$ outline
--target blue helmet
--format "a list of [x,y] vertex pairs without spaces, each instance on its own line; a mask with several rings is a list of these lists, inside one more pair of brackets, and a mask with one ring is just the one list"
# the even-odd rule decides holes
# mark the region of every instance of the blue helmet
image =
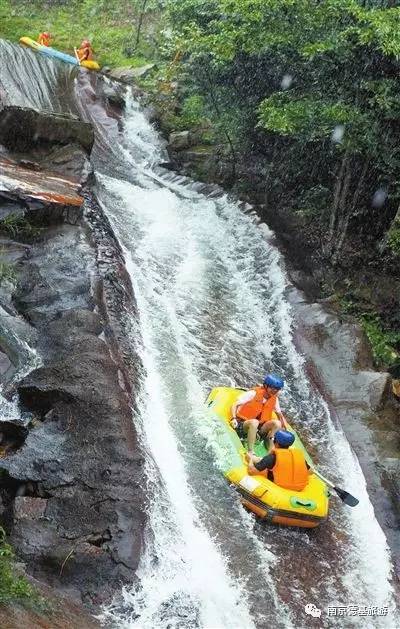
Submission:
[[281,378],[277,376],[272,374],[269,374],[264,377],[263,383],[265,386],[269,386],[278,390],[283,388],[284,386],[284,380]]
[[295,439],[295,438],[294,434],[286,430],[279,430],[275,433],[274,438],[274,442],[275,442],[282,447],[289,447],[294,443]]

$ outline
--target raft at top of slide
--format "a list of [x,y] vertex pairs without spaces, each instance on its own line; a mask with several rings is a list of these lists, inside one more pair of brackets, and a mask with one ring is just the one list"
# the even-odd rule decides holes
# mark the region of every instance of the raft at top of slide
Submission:
[[100,70],[99,64],[93,60],[83,61],[80,64],[76,58],[76,57],[66,54],[55,49],[50,47],[44,46],[40,44],[28,37],[21,37],[19,41],[23,45],[27,46],[40,53],[63,61],[75,65],[79,65],[86,68],[93,70]]

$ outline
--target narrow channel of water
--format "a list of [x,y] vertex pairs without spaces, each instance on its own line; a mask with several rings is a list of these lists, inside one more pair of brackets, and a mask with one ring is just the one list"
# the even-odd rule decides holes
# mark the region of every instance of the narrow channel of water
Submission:
[[[156,167],[164,160],[163,145],[134,100],[129,98],[122,134],[114,120],[107,116],[93,86],[90,93],[87,74],[0,42],[1,88],[13,103],[58,111],[73,111],[76,106],[96,127],[97,193],[123,248],[139,308],[139,320],[130,321],[132,345],[142,355],[143,369],[138,414],[133,418],[150,455],[147,461],[150,501],[146,548],[138,573],[138,585],[125,589],[122,598],[104,614],[116,627],[169,628],[209,628],[310,626],[312,620],[303,610],[308,602],[324,610],[317,626],[395,627],[400,623],[395,619],[390,556],[384,535],[375,518],[358,462],[341,431],[335,428],[323,401],[310,386],[291,337],[292,316],[285,295],[287,281],[281,256],[271,243],[269,230],[260,226],[225,195],[203,195],[199,185]],[[220,384],[251,385],[270,369],[284,374],[287,381],[281,405],[293,419],[311,449],[318,451],[320,468],[360,497],[360,507],[350,511],[332,497],[330,520],[316,531],[308,532],[265,526],[246,513],[218,470],[219,449],[214,430],[204,417],[202,404],[210,388]],[[354,616],[343,620],[325,615],[328,607],[343,605],[388,607],[388,617]]]

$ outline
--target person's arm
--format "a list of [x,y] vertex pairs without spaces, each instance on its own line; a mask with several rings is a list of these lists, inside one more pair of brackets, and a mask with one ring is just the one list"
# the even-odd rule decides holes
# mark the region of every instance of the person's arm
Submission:
[[276,460],[275,453],[271,453],[262,458],[258,457],[249,457],[248,471],[250,475],[256,475],[263,471],[267,469],[271,469],[274,467]]
[[283,429],[287,429],[287,425],[286,420],[281,410],[281,409],[278,397],[277,396],[275,407],[275,409],[274,409],[277,416],[281,423],[281,425]]

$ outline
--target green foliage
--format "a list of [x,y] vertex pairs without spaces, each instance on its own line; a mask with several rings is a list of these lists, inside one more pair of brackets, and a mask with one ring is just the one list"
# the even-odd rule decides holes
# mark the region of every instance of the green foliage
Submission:
[[192,128],[201,125],[204,120],[205,116],[205,106],[203,97],[200,95],[193,95],[186,98],[183,102],[181,112],[181,123],[187,128]]
[[[235,180],[236,189],[256,190],[256,199],[264,198],[268,208],[276,208],[277,216],[293,211],[312,256],[311,266],[318,264],[322,270],[332,264],[350,276],[353,262],[355,270],[374,268],[379,244],[386,235],[400,205],[400,86],[399,75],[400,39],[400,7],[392,0],[182,0],[170,0],[168,7],[173,33],[168,45],[182,53],[185,79],[184,94],[202,95],[206,115],[213,124],[216,140],[245,175],[242,180]],[[366,319],[364,324],[373,344],[377,362],[391,361],[391,333],[374,319]],[[400,253],[400,228],[396,225],[388,232],[388,245],[395,256]],[[395,273],[393,256],[383,256],[379,263],[380,272]],[[358,317],[368,308],[361,298],[352,308]],[[374,201],[378,190],[388,191],[382,203]],[[388,321],[396,321],[386,310],[381,308]]]
[[400,358],[400,331],[387,329],[383,323],[380,315],[374,312],[371,307],[371,312],[365,312],[365,304],[363,305],[353,297],[341,295],[337,295],[337,305],[340,312],[357,318],[367,336],[370,343],[376,368],[381,368],[388,369],[399,362]]
[[10,545],[5,541],[6,537],[4,529],[0,527],[0,604],[12,602],[23,602],[30,599],[35,600],[39,600],[37,595],[32,587],[24,577],[15,575],[13,569],[12,563],[14,558],[14,554]]
[[363,329],[367,335],[371,345],[375,362],[378,367],[389,367],[394,364],[399,360],[400,337],[400,332],[385,330],[378,315],[363,315],[362,320]]
[[336,125],[346,125],[347,130],[360,124],[361,115],[358,110],[340,102],[326,102],[308,97],[296,99],[288,92],[278,92],[263,101],[259,107],[260,124],[267,129],[283,135],[304,138],[308,141],[329,137]]
[[5,233],[13,238],[23,237],[27,238],[31,238],[35,237],[40,234],[41,230],[38,228],[31,225],[26,218],[22,215],[10,214],[0,221],[0,232]]
[[391,251],[395,256],[400,258],[400,225],[392,227],[388,233],[388,246]]
[[17,275],[15,269],[13,265],[9,263],[0,261],[0,284],[1,284],[6,281],[7,282],[11,282],[9,283],[15,284],[17,280]]
[[316,219],[325,212],[329,206],[330,200],[330,192],[328,188],[317,183],[316,185],[307,189],[302,197],[298,201],[297,206],[295,210],[297,214],[307,219],[308,218]]
[[172,113],[176,106],[175,98],[171,104],[171,110],[168,116],[166,113],[165,99],[163,104],[164,120],[167,124],[169,131],[178,131],[196,129],[203,126],[207,123],[203,99],[200,95],[192,95],[183,100],[179,113]]

